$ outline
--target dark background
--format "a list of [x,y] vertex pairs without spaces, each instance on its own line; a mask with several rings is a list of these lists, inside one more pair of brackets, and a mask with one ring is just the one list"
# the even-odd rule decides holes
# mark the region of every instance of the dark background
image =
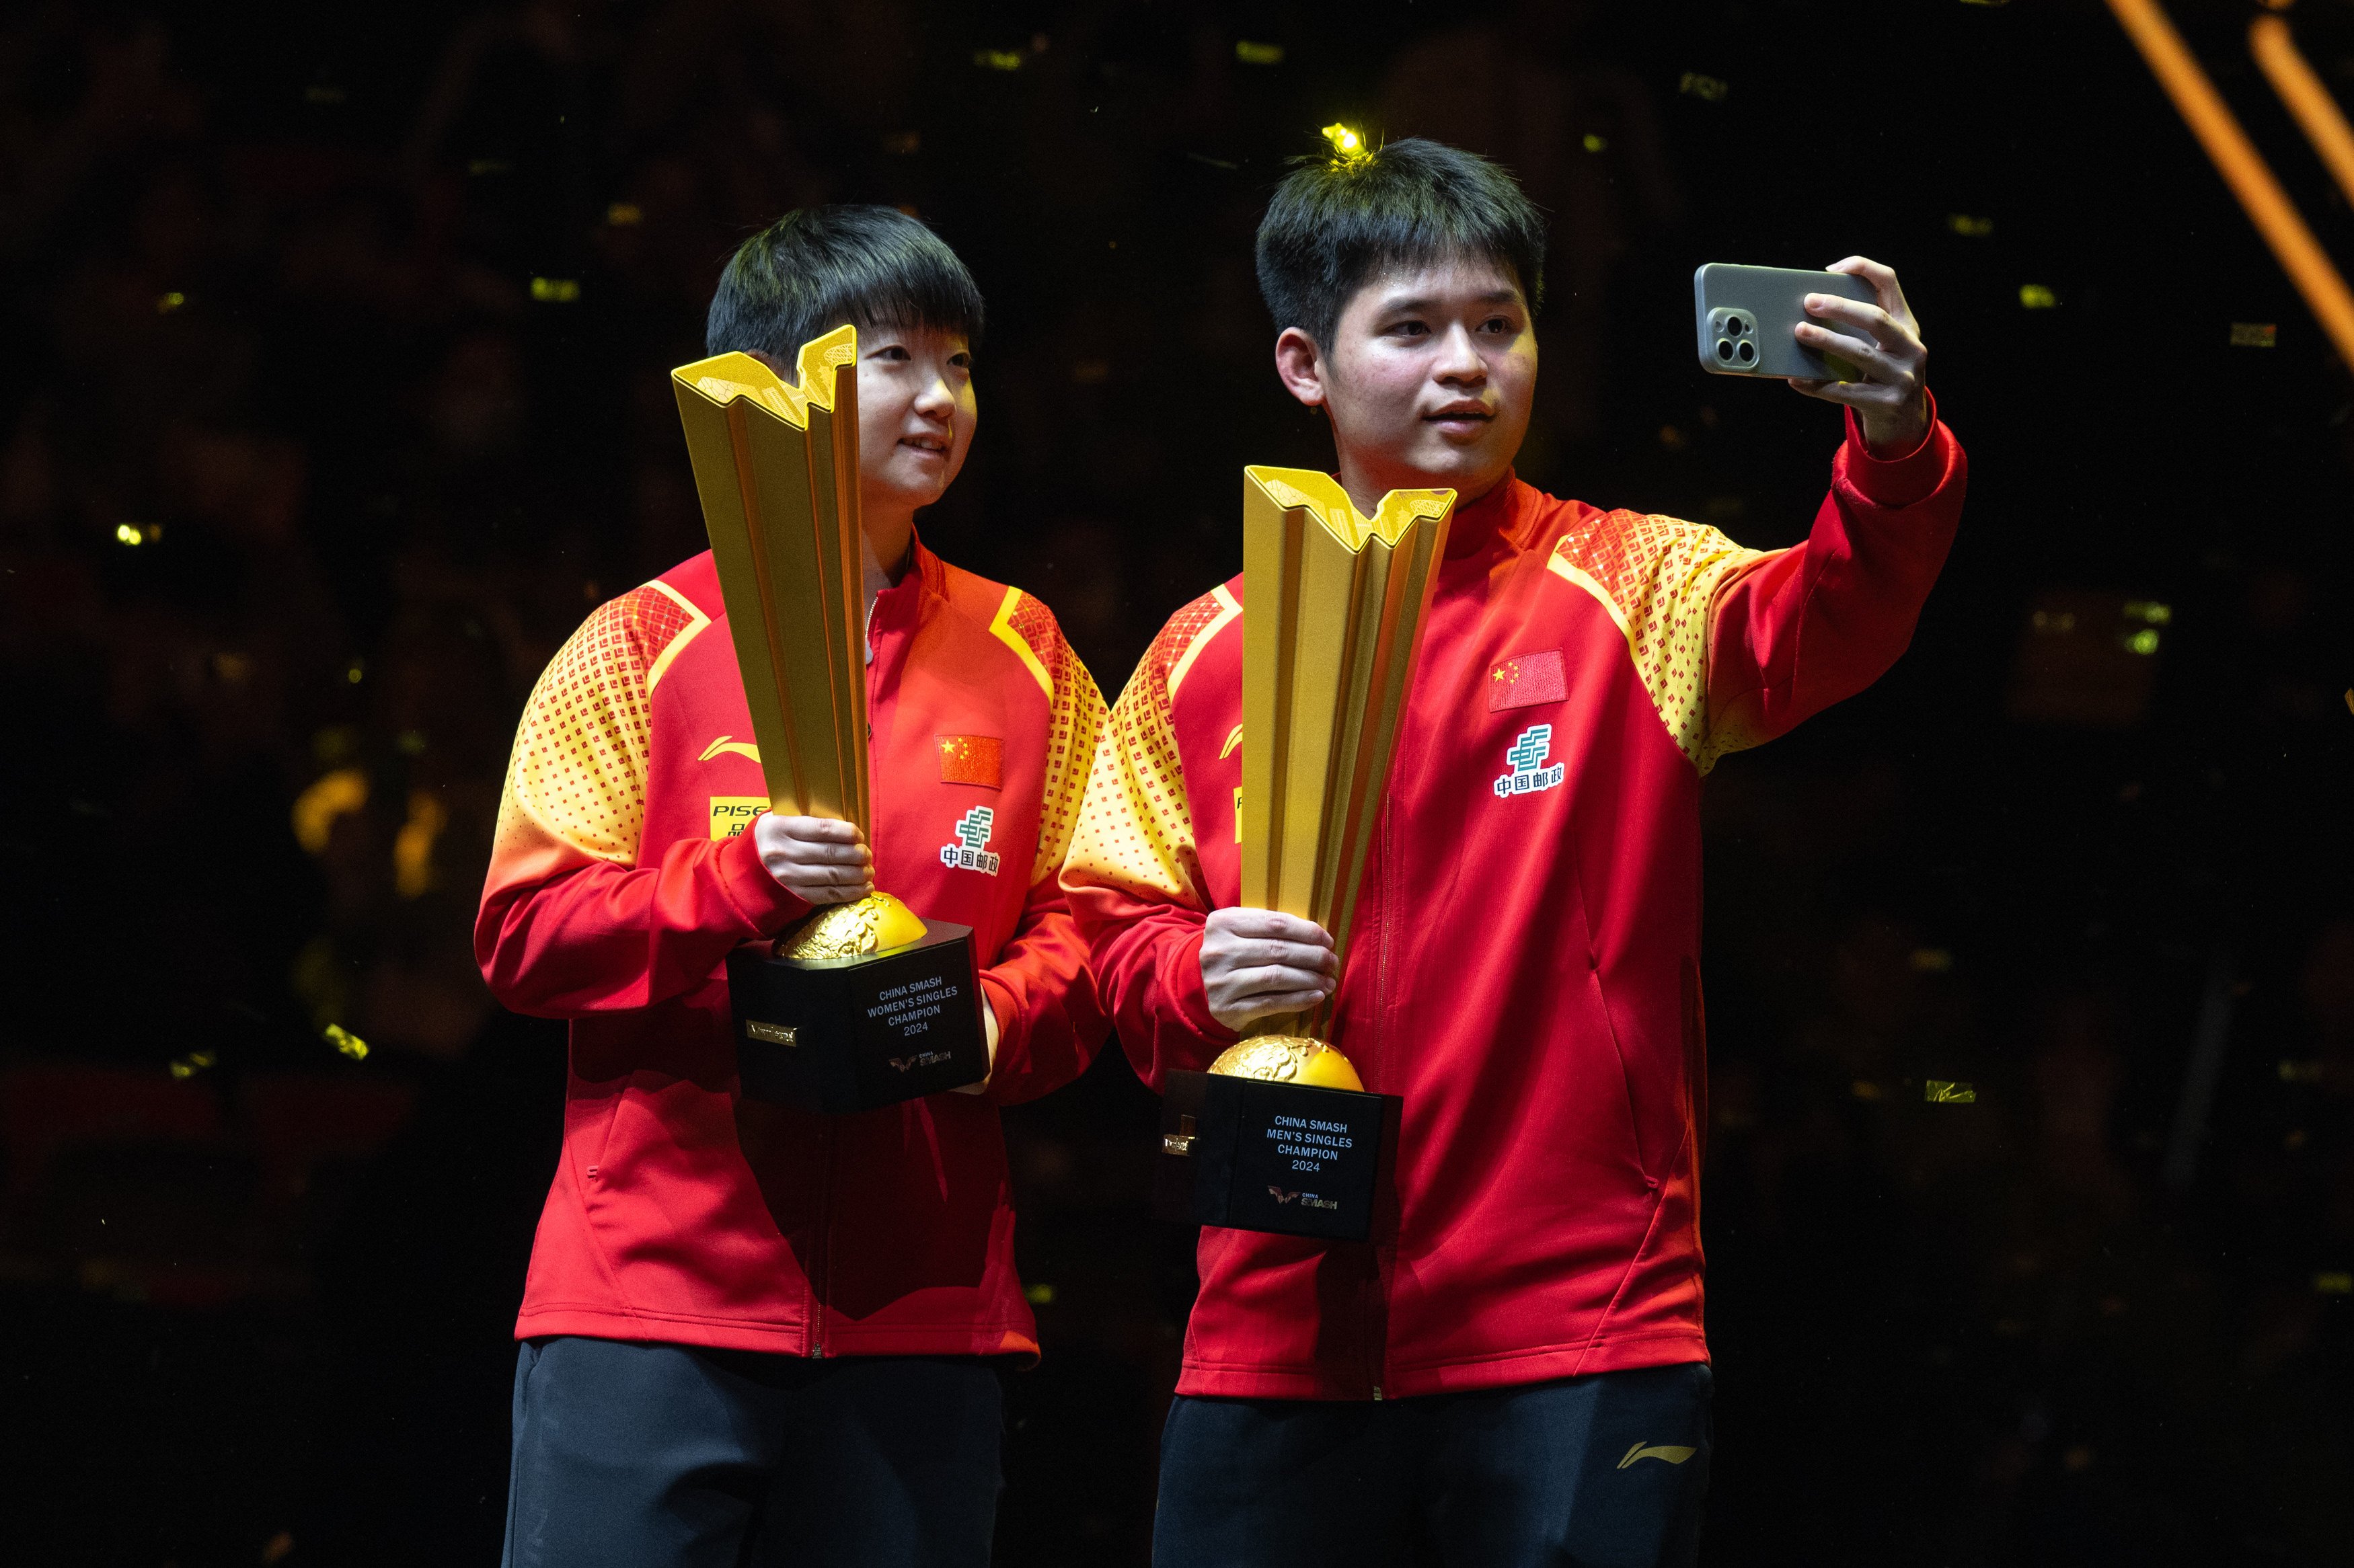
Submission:
[[[832,198],[907,204],[966,256],[990,301],[976,455],[924,533],[947,557],[1041,594],[1109,693],[1170,610],[1239,567],[1237,467],[1330,461],[1319,427],[1278,388],[1248,242],[1270,184],[1331,119],[1461,141],[1515,166],[1553,219],[1542,402],[1522,472],[1555,493],[1707,519],[1756,547],[1802,537],[1840,433],[1833,409],[1692,368],[1689,274],[1706,260],[1814,266],[1859,250],[1900,269],[1974,476],[1960,541],[1905,661],[1867,694],[1713,773],[1705,791],[1712,1065],[1707,1216],[1719,1449],[1705,1551],[1712,1562],[2097,1563],[2354,1561],[2354,938],[2349,378],[2108,14],[2091,0],[1659,0],[1638,6],[741,4],[101,5],[14,6],[0,30],[0,1477],[10,1557],[63,1564],[491,1563],[502,1535],[512,1317],[560,1124],[562,1031],[493,1010],[466,941],[512,726],[538,669],[589,608],[701,547],[667,368],[701,355],[701,313],[728,249],[788,207]],[[1143,1563],[1157,1442],[1193,1283],[1189,1239],[1147,1214],[1152,1103],[1112,1048],[1082,1084],[1006,1118],[1047,1360],[1017,1385],[1002,1562]],[[2245,5],[2178,3],[2178,19],[2328,248],[2354,261],[2354,220],[2246,56]],[[2305,0],[2289,15],[2317,69],[2354,96],[2354,8]],[[1928,1079],[1967,1081],[1974,1103],[1928,1103]],[[2233,323],[2277,326],[2274,347],[2232,346]]]

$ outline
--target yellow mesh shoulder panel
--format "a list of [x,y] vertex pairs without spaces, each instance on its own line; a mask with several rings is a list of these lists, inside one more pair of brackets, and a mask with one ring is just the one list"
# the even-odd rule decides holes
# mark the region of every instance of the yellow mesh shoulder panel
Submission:
[[1105,704],[1089,673],[1067,643],[1048,609],[1035,599],[1011,588],[991,630],[1012,646],[1045,691],[1050,705],[1048,749],[1044,772],[1038,849],[1031,877],[1032,885],[1059,874],[1070,849],[1106,716]]
[[543,836],[593,859],[633,864],[642,832],[650,742],[648,673],[674,638],[693,626],[692,611],[672,597],[645,586],[596,609],[551,661],[533,691],[516,734],[502,805],[498,836],[503,848],[523,848],[518,841]]
[[1208,900],[1199,872],[1194,829],[1171,710],[1169,672],[1220,615],[1223,607],[1214,596],[1205,596],[1181,612],[1161,630],[1111,711],[1097,754],[1066,871],[1066,881],[1150,893],[1200,907]]
[[1619,510],[1591,516],[1565,535],[1556,546],[1548,568],[1598,599],[1621,630],[1640,680],[1678,748],[1704,774],[1725,747],[1711,745],[1706,707],[1706,665],[1712,596],[1730,576],[1762,557],[1764,553],[1741,547],[1712,527],[1660,515]]

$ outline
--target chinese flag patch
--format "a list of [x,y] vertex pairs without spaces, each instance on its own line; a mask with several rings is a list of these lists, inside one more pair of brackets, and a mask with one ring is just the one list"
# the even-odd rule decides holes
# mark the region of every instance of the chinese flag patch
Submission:
[[973,736],[941,736],[938,737],[940,780],[945,783],[973,785],[995,789],[1002,788],[1002,742],[999,737]]
[[1519,655],[1500,662],[1490,670],[1488,685],[1490,712],[1562,701],[1566,695],[1564,662],[1560,649]]

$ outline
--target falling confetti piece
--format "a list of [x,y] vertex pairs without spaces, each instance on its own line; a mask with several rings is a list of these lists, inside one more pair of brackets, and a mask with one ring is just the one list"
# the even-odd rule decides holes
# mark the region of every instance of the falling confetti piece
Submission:
[[2127,634],[2123,634],[2118,639],[2120,645],[2138,655],[2154,655],[2158,650],[2160,643],[2160,634],[2153,629],[2146,629]]
[[1909,967],[1914,972],[1933,973],[1948,973],[1954,967],[1953,954],[1947,949],[1929,948],[1913,949],[1909,959]]
[[126,523],[116,525],[114,535],[117,540],[127,546],[136,546],[143,543],[143,536],[139,529],[131,524]]
[[481,177],[505,174],[511,170],[511,164],[504,161],[494,159],[473,159],[467,164],[467,172],[472,176]]
[[1976,1103],[1977,1097],[1974,1086],[1971,1083],[1930,1079],[1925,1081],[1925,1102],[1929,1103],[1957,1104]]
[[1857,1099],[1868,1101],[1877,1101],[1885,1097],[1885,1092],[1879,1084],[1866,1080],[1855,1080],[1851,1085],[1851,1095]]
[[169,1071],[175,1080],[186,1080],[197,1073],[214,1066],[217,1060],[217,1054],[210,1051],[199,1051],[169,1064]]
[[355,658],[349,662],[345,673],[347,683],[357,684],[364,681],[366,670],[365,662]]
[[1588,132],[1582,137],[1582,144],[1588,153],[1598,153],[1606,150],[1608,144],[1606,139],[1596,133]]
[[1238,40],[1235,45],[1235,57],[1240,63],[1256,66],[1273,66],[1281,64],[1286,55],[1282,45]]
[[1336,122],[1322,128],[1320,132],[1332,148],[1336,161],[1344,165],[1356,164],[1371,158],[1372,151],[1360,132],[1343,123]]
[[2021,285],[2019,291],[2020,304],[2026,309],[2055,309],[2058,302],[2052,290],[2045,285],[2034,283]]
[[1678,91],[1711,102],[1722,101],[1729,91],[1729,84],[1722,79],[1698,73],[1687,71],[1681,75]]
[[634,227],[642,222],[643,215],[642,208],[633,203],[617,201],[609,205],[605,215],[607,225],[613,227]]
[[2151,626],[2162,626],[2170,624],[2172,613],[2170,605],[2158,601],[2126,601],[2122,613],[2128,619],[2139,620]]
[[975,51],[972,57],[974,65],[982,69],[1009,72],[1019,70],[1023,63],[1023,56],[1017,51],[983,49]]
[[886,135],[882,142],[883,150],[887,154],[899,156],[913,156],[921,151],[921,132],[916,129]]
[[2285,1083],[2317,1083],[2323,1080],[2324,1074],[2323,1064],[2318,1060],[2304,1060],[2284,1059],[2277,1064],[2278,1079]]
[[2329,1295],[2354,1295],[2354,1271],[2322,1271],[2313,1276],[2313,1287],[2317,1293]]
[[535,301],[546,302],[567,303],[577,302],[580,295],[580,284],[577,280],[546,278],[535,276],[530,281],[530,295]]
[[184,292],[177,291],[168,291],[160,295],[155,302],[158,314],[168,314],[179,309],[186,303],[186,297]]
[[294,1541],[290,1531],[282,1530],[270,1539],[261,1550],[260,1560],[265,1568],[281,1562],[292,1553],[294,1548]]
[[341,1054],[353,1061],[364,1060],[370,1052],[367,1044],[338,1024],[329,1023],[323,1031],[323,1038]]
[[1023,1293],[1026,1300],[1034,1305],[1050,1305],[1055,1301],[1056,1295],[1055,1287],[1049,1284],[1037,1283],[1025,1286]]
[[2229,331],[2229,342],[2232,346],[2271,348],[2277,345],[2277,323],[2232,323]]
[[1947,215],[1946,226],[1952,233],[1969,238],[1989,238],[1994,230],[1994,219],[1957,213]]

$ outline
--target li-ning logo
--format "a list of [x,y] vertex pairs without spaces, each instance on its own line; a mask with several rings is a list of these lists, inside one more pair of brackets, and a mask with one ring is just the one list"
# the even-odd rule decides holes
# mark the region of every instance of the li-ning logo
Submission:
[[943,846],[939,853],[942,864],[950,869],[974,870],[993,876],[999,874],[1001,860],[1000,854],[985,850],[993,828],[993,808],[976,805],[968,810],[956,825],[954,832],[958,842]]
[[909,1056],[886,1059],[893,1069],[903,1074],[916,1068],[930,1065],[949,1060],[949,1053],[943,1051],[934,1051]]
[[1339,1201],[1321,1198],[1315,1194],[1303,1192],[1288,1192],[1272,1184],[1267,1189],[1278,1204],[1288,1204],[1296,1201],[1304,1208],[1332,1210],[1340,1207]]
[[1671,1466],[1680,1465],[1689,1460],[1697,1450],[1691,1446],[1667,1445],[1647,1446],[1638,1441],[1629,1448],[1615,1468],[1623,1469],[1643,1459],[1659,1459]]
[[1492,789],[1499,799],[1553,789],[1563,784],[1565,775],[1565,763],[1544,764],[1549,752],[1553,726],[1540,723],[1525,730],[1506,752],[1510,770],[1493,780]]

